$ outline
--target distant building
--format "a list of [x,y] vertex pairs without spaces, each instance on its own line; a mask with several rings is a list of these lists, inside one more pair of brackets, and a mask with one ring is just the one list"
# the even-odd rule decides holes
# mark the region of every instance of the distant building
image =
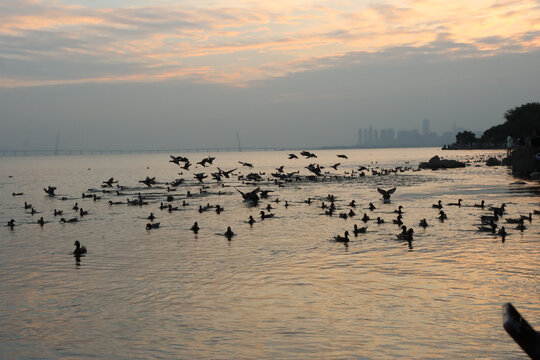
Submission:
[[429,133],[429,121],[428,119],[424,119],[422,122],[422,134],[425,135]]

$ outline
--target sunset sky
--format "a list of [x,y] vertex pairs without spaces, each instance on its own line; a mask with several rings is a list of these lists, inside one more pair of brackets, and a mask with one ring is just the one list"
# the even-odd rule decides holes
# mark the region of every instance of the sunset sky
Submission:
[[[515,1],[443,1],[421,0],[399,1],[200,1],[87,0],[71,1],[3,0],[0,6],[0,120],[12,133],[0,138],[7,148],[34,141],[36,135],[63,133],[72,140],[88,131],[99,135],[98,124],[107,123],[110,130],[97,146],[125,143],[120,127],[129,123],[144,133],[149,117],[154,117],[155,125],[167,129],[163,135],[167,142],[175,141],[169,131],[176,124],[193,134],[185,139],[176,137],[190,146],[208,142],[215,143],[217,138],[207,137],[208,129],[242,131],[255,142],[266,141],[265,145],[292,146],[294,142],[314,146],[337,144],[343,137],[363,126],[417,128],[422,118],[429,118],[435,131],[448,131],[451,123],[479,130],[501,122],[504,110],[540,98],[540,2],[531,0]],[[279,135],[287,124],[304,127],[312,123],[312,133],[284,138]],[[328,134],[328,120],[344,130],[334,135]],[[155,133],[146,145],[159,147],[160,134]],[[322,113],[316,109],[322,101],[330,111]],[[144,114],[132,107],[133,103],[146,110]],[[87,138],[76,143],[92,146]],[[392,110],[381,104],[392,102]],[[101,106],[105,98],[112,104]],[[36,126],[43,130],[32,135]],[[194,102],[206,104],[197,109]],[[346,142],[355,143],[354,136]],[[260,130],[267,134],[257,137]]]

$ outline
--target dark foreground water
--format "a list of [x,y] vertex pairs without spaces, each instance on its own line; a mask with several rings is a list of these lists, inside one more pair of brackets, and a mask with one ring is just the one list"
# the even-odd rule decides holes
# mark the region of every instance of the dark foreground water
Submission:
[[[540,330],[540,215],[526,222],[523,233],[504,221],[540,209],[537,183],[517,183],[504,167],[475,166],[445,171],[405,171],[379,177],[368,171],[365,177],[348,179],[347,174],[363,165],[369,167],[416,166],[436,153],[451,158],[478,159],[488,152],[444,152],[434,149],[316,151],[318,159],[289,160],[285,152],[217,153],[213,166],[181,171],[166,154],[53,157],[0,157],[0,224],[15,218],[16,228],[0,227],[0,359],[150,359],[308,359],[460,358],[519,359],[525,356],[502,328],[501,305],[511,301],[533,326]],[[257,187],[232,178],[219,185],[208,177],[203,195],[192,173],[239,168],[235,173],[261,172],[266,180],[278,165],[307,176],[305,166],[316,161],[334,176],[316,182],[300,181],[279,186],[265,180],[259,185],[272,193],[256,207],[248,207],[234,187],[246,192]],[[499,236],[477,231],[481,215],[491,212],[471,206],[483,200],[489,205],[506,204],[507,213],[498,225],[505,225],[509,234],[504,243]],[[382,217],[387,223],[367,222],[367,233],[352,237],[348,245],[333,241],[333,237],[364,223],[359,219],[366,211],[371,218]],[[398,204],[404,206],[404,224],[416,230],[412,246],[395,238],[400,228],[391,222]],[[92,188],[101,191],[101,183],[112,176],[127,188],[121,194],[96,192],[100,200],[80,198]],[[79,217],[72,208],[76,202],[90,213],[75,224],[60,224],[53,209],[63,210],[65,218]],[[455,202],[462,197],[463,207],[443,206],[449,218],[442,224],[431,204]],[[331,218],[319,207],[329,193],[336,196],[337,213]],[[108,205],[108,200],[125,202],[140,192],[150,204],[144,206]],[[397,188],[390,204],[384,204],[375,187]],[[77,261],[72,254],[75,239],[88,247],[88,254]],[[159,210],[159,205],[169,194],[180,211]],[[355,218],[341,219],[336,214],[349,211],[350,200],[356,199]],[[271,203],[276,217],[260,221],[259,212]],[[187,180],[174,191],[167,192],[165,183],[180,177]],[[222,213],[196,211],[205,204],[224,206]],[[160,228],[146,231],[150,211],[156,215]],[[159,183],[150,189],[137,181],[153,175]],[[58,196],[49,199],[41,188],[56,185]],[[228,225],[237,234],[230,242],[222,235]],[[195,163],[209,154],[185,154]],[[22,204],[30,202],[39,213],[31,215]],[[253,163],[254,170],[239,166],[237,160]],[[197,235],[189,230],[195,220],[201,228]],[[430,225],[425,231],[417,223],[424,217]],[[251,214],[258,221],[251,227],[245,222]],[[47,222],[42,228],[35,222],[42,216]],[[337,153],[345,153],[350,159],[336,158]],[[376,211],[365,209],[373,201]],[[327,167],[341,161],[337,170]],[[187,198],[187,190],[197,195]]]

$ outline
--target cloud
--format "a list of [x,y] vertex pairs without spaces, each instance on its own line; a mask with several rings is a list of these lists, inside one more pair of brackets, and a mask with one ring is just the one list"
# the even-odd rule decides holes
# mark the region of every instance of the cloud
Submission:
[[168,79],[184,79],[244,86],[252,81],[282,76],[296,72],[335,66],[360,53],[383,59],[391,53],[401,57],[415,51],[427,51],[449,58],[460,56],[485,56],[507,52],[530,52],[540,47],[540,8],[534,0],[515,2],[470,1],[442,2],[430,0],[405,0],[396,5],[381,2],[369,4],[323,1],[315,5],[278,3],[274,4],[241,2],[236,5],[184,4],[162,2],[156,5],[108,7],[66,4],[56,1],[6,0],[0,3],[0,64],[0,87],[30,86],[79,82],[97,82],[162,81]]

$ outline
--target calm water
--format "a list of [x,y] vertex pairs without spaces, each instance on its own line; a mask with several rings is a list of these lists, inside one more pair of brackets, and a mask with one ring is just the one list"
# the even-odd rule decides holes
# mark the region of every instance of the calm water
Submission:
[[[492,152],[444,152],[434,149],[316,151],[317,159],[288,160],[286,152],[216,153],[213,167],[192,169],[182,175],[166,154],[53,157],[0,157],[0,220],[3,226],[13,217],[18,227],[0,227],[0,359],[84,358],[165,359],[310,359],[456,358],[519,359],[525,356],[502,328],[501,305],[510,300],[533,325],[540,330],[540,216],[536,215],[523,233],[507,223],[509,235],[504,243],[497,236],[476,231],[480,215],[490,212],[471,206],[483,199],[490,205],[508,204],[506,217],[519,217],[540,208],[537,183],[517,183],[504,167],[475,166],[445,171],[407,171],[389,175],[348,179],[342,175],[363,165],[373,167],[415,166],[435,154],[464,160],[484,157]],[[249,174],[236,161],[252,162],[265,179],[279,166],[308,175],[305,166],[314,161],[340,177],[314,182],[294,182],[280,187],[265,181],[259,185],[273,193],[257,207],[246,206],[234,187],[248,192],[256,187],[226,178],[225,188],[206,178],[207,192],[200,195],[193,172],[238,169],[236,173]],[[81,193],[100,188],[101,182],[113,176],[127,187],[122,196],[98,193],[102,200],[81,199]],[[332,237],[363,223],[360,218],[366,210],[371,218],[381,216],[387,223],[367,222],[367,233],[352,237],[348,246],[334,241]],[[395,239],[399,229],[391,220],[398,205],[404,206],[404,224],[415,229],[413,248]],[[357,216],[346,220],[325,215],[319,204],[334,193],[338,212],[349,212],[348,202],[355,198]],[[137,181],[154,175],[159,183],[185,177],[186,183],[169,193],[163,183],[148,190]],[[60,224],[53,209],[63,210],[66,219],[78,215],[72,208],[76,202],[90,213],[76,224]],[[463,207],[444,206],[449,219],[442,224],[436,218],[438,211],[431,206],[440,199],[445,204],[463,198]],[[150,202],[145,206],[108,205],[109,200],[126,202],[140,191]],[[398,187],[391,204],[384,204],[375,187]],[[72,253],[75,239],[88,247],[88,254],[77,262]],[[180,211],[170,213],[158,207],[171,194]],[[197,207],[207,204],[224,206],[224,213],[198,212]],[[259,221],[258,213],[270,203],[276,218]],[[161,228],[146,231],[148,213],[154,212]],[[56,185],[58,197],[49,199],[41,188]],[[237,235],[230,242],[221,235],[229,225]],[[23,207],[24,201],[32,204],[39,213],[32,215]],[[187,199],[189,207],[180,206],[188,190],[198,195]],[[195,163],[209,154],[185,154]],[[198,236],[189,230],[195,220],[201,228]],[[425,217],[430,225],[425,231],[417,225]],[[258,220],[251,228],[246,222],[251,214]],[[48,223],[41,227],[35,223],[41,215]],[[366,209],[370,201],[378,208],[372,212]],[[336,158],[337,153],[345,153],[350,159]],[[327,167],[341,161],[337,171]]]

